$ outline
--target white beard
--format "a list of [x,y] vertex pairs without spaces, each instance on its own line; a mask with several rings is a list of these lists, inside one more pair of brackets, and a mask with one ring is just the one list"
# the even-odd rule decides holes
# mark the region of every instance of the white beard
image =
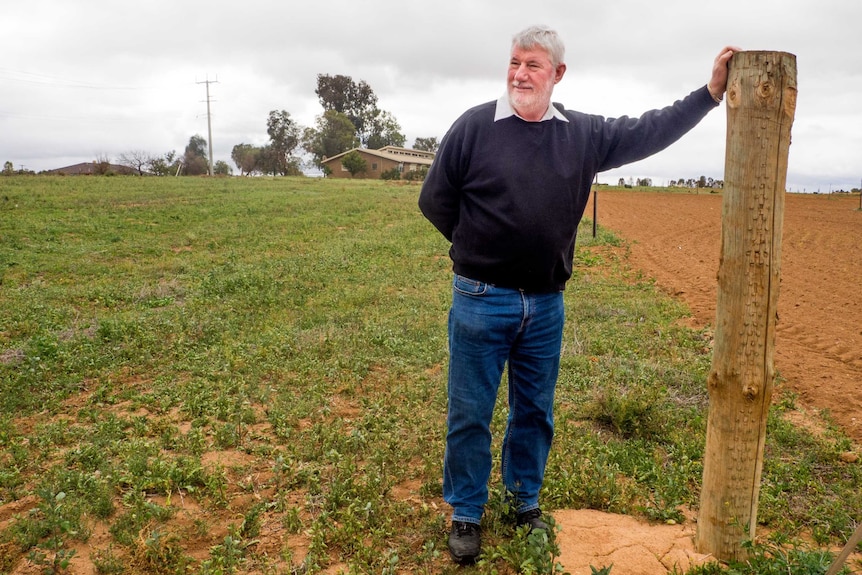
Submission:
[[533,90],[525,92],[518,91],[511,85],[508,91],[508,95],[510,104],[521,116],[527,115],[542,114],[548,109],[553,88],[553,83],[545,91],[535,85]]

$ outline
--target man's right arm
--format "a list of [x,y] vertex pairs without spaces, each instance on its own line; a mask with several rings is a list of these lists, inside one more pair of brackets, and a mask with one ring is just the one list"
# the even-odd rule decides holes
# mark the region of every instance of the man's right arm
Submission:
[[419,207],[424,216],[436,227],[447,240],[451,241],[454,230],[459,220],[460,208],[460,192],[457,174],[460,161],[461,149],[450,132],[443,139],[430,169],[423,183],[418,202]]

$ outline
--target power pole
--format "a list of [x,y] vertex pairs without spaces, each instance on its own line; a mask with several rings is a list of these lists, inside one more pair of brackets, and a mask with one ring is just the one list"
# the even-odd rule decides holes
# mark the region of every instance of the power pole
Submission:
[[208,125],[208,152],[209,156],[208,160],[209,168],[209,174],[212,178],[214,174],[214,168],[213,147],[212,138],[211,115],[211,109],[210,105],[211,101],[209,87],[210,83],[218,83],[218,80],[210,81],[209,82],[208,77],[205,81],[197,82],[199,84],[206,84],[207,123]]

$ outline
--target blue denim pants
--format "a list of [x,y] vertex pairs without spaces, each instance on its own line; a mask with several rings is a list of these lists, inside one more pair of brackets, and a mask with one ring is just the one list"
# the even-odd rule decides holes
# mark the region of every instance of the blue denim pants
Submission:
[[501,467],[503,486],[518,505],[518,513],[538,508],[538,499],[553,435],[553,402],[559,368],[564,312],[562,293],[534,294],[495,286],[456,275],[453,282],[453,296],[448,325],[449,349],[448,413],[443,488],[444,499],[453,507],[452,520],[480,523],[488,496],[488,482],[492,465],[490,424],[504,368],[508,362],[508,420],[502,446]]

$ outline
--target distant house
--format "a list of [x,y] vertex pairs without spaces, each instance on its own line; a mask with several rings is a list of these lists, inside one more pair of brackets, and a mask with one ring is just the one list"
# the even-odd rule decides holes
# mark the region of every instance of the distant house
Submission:
[[97,162],[85,162],[56,169],[44,171],[43,173],[49,175],[103,175],[107,173],[111,173],[119,175],[134,175],[138,173],[136,170],[127,166]]
[[[395,169],[403,174],[410,171],[430,167],[435,156],[434,152],[429,152],[392,146],[387,146],[376,150],[361,148],[355,148],[324,160],[323,165],[329,168],[331,178],[350,178],[379,179],[384,172]],[[353,151],[357,152],[367,161],[367,170],[352,177],[349,171],[342,163],[344,156]]]

